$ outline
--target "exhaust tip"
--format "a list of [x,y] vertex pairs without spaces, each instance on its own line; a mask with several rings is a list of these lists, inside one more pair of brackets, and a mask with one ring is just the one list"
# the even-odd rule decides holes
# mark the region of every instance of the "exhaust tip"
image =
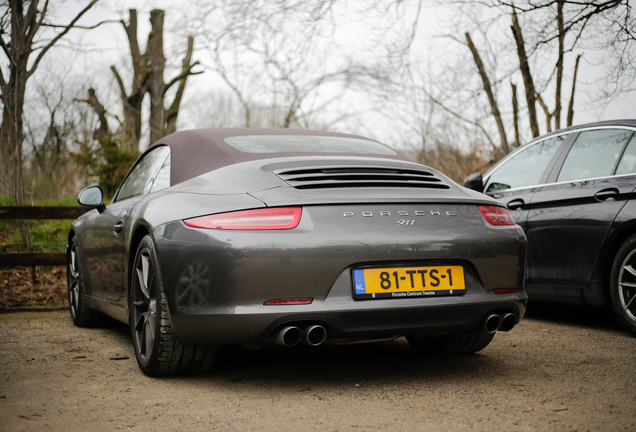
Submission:
[[508,313],[503,316],[502,321],[500,326],[500,330],[503,331],[507,332],[511,330],[515,327],[518,322],[517,316],[512,313]]
[[279,345],[290,347],[296,346],[301,341],[302,337],[302,331],[298,327],[294,326],[288,326],[281,329],[278,333],[274,341]]
[[317,346],[321,344],[325,341],[327,333],[325,328],[320,325],[313,325],[306,328],[304,332],[304,339],[303,337],[305,343],[311,346]]
[[491,333],[496,333],[496,332],[500,327],[502,323],[502,318],[498,315],[494,314],[490,314],[492,315],[488,315],[485,319],[484,326],[486,332]]

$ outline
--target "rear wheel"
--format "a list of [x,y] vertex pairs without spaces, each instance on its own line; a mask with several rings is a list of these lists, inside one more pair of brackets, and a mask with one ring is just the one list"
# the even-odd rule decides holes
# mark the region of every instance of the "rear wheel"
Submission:
[[86,327],[95,326],[101,324],[104,319],[104,315],[97,311],[89,308],[86,303],[85,292],[80,266],[79,252],[76,238],[72,238],[67,257],[67,279],[70,314],[74,324],[80,327]]
[[415,335],[407,336],[407,340],[412,348],[420,354],[427,356],[443,356],[472,354],[483,349],[490,343],[494,336],[494,333],[489,333],[484,331],[464,332],[455,332],[448,335],[436,336],[429,336]]
[[610,294],[613,309],[620,323],[634,336],[636,336],[636,234],[626,240],[616,254],[612,268],[610,280]]
[[165,376],[179,374],[208,372],[212,367],[217,355],[217,347],[208,346],[190,347],[183,346],[178,342],[170,324],[164,292],[163,281],[159,270],[156,250],[151,237],[146,235],[140,244],[135,257],[130,293],[130,327],[137,360],[140,367],[145,374],[151,376]]

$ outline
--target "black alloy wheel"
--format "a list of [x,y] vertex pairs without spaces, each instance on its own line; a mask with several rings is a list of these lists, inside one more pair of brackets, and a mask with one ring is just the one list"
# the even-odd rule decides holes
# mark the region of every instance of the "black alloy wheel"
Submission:
[[610,280],[610,293],[613,310],[619,321],[623,326],[627,330],[636,338],[636,234],[626,240],[616,254],[612,268]]
[[67,252],[67,279],[70,314],[74,324],[80,327],[86,327],[100,325],[103,321],[104,315],[87,307],[84,287],[80,265],[80,258],[77,239],[73,238],[70,242],[70,246]]
[[145,247],[139,251],[136,259],[133,278],[132,305],[132,335],[139,360],[147,365],[155,347],[155,342],[157,326],[157,291],[155,285],[155,269],[152,265],[149,248]]
[[151,236],[147,235],[141,242],[136,253],[130,287],[130,327],[136,356],[139,366],[146,375],[153,376],[164,376],[188,373],[202,373],[207,372],[212,368],[217,352],[217,347],[184,347],[178,341],[171,327],[156,250]]

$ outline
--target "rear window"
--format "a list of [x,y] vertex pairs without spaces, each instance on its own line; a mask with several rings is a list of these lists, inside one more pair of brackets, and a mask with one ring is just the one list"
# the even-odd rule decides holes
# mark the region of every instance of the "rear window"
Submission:
[[397,155],[395,151],[384,145],[374,141],[354,138],[322,136],[292,135],[246,135],[225,138],[225,142],[240,151],[248,153],[346,153],[380,155]]

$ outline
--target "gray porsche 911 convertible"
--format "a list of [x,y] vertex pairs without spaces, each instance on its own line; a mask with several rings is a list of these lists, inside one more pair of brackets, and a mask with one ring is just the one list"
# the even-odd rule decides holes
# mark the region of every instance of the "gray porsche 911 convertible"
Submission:
[[526,254],[526,236],[502,205],[485,195],[463,188],[433,169],[410,161],[407,157],[382,144],[360,136],[318,131],[251,129],[208,129],[177,132],[156,142],[138,159],[107,207],[100,186],[91,186],[79,193],[79,203],[94,208],[73,222],[68,239],[68,283],[71,317],[77,326],[96,325],[106,315],[129,324],[137,360],[144,374],[156,376],[210,371],[220,345],[240,344],[246,347],[312,345],[405,336],[413,349],[426,355],[470,354],[486,347],[498,330],[510,331],[525,314],[527,297],[523,289]]

